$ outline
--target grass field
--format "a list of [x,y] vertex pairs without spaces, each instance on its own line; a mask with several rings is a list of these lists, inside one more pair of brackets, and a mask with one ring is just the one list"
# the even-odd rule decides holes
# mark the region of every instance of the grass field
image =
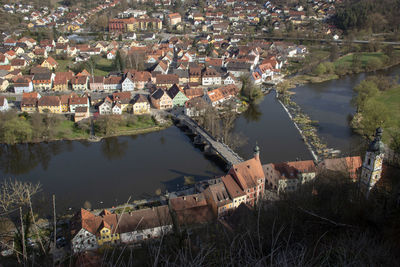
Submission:
[[374,100],[378,101],[384,105],[389,109],[390,113],[391,123],[392,127],[392,131],[399,132],[400,132],[400,85],[399,87],[392,89],[388,91],[381,92],[378,96],[374,97]]
[[63,138],[70,139],[85,139],[89,137],[89,134],[86,132],[75,128],[74,126],[74,122],[69,120],[64,120],[60,122],[57,128],[57,137],[61,139]]
[[104,58],[100,58],[96,63],[96,67],[94,71],[94,75],[97,76],[105,76],[111,71],[113,71],[112,65],[112,61]]
[[[363,52],[362,54],[361,52],[361,57],[362,67],[365,67],[368,61],[372,58],[377,58],[381,60],[385,57],[384,53],[378,52],[373,53],[367,52]],[[353,54],[349,54],[349,55],[344,56],[339,59],[336,61],[335,62],[335,66],[342,65],[344,64],[342,63],[352,64],[353,58]]]
[[69,60],[56,60],[58,63],[59,64],[57,68],[57,71],[64,72],[68,71],[67,65],[68,67],[68,65],[72,66],[73,64],[73,60],[71,59],[67,59]]

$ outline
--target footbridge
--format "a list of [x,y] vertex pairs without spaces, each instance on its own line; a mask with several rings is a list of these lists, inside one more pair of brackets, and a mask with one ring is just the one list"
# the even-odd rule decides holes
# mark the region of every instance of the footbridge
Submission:
[[230,166],[240,163],[240,162],[245,161],[227,145],[217,140],[207,132],[207,131],[186,115],[181,114],[176,117],[180,124],[185,126],[190,129],[193,134],[196,135],[194,139],[195,143],[200,144],[205,144],[205,149],[211,150],[217,154]]

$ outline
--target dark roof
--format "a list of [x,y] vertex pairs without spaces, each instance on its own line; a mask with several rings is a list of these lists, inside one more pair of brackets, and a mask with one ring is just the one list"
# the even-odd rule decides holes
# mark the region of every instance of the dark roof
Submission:
[[172,85],[170,88],[169,88],[167,92],[168,94],[171,98],[172,99],[180,92],[179,87],[178,88],[177,84]]
[[146,102],[148,103],[148,100],[146,96],[141,94],[137,94],[137,96],[136,94],[133,100],[133,104],[137,103],[141,103]]
[[33,80],[51,80],[52,73],[36,73],[34,76]]
[[159,99],[164,95],[165,91],[161,89],[158,89],[150,96],[154,99]]

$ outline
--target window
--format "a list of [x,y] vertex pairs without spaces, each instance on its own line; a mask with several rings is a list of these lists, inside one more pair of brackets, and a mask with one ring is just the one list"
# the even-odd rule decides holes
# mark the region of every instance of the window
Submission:
[[368,161],[368,165],[371,165],[371,159],[369,157]]

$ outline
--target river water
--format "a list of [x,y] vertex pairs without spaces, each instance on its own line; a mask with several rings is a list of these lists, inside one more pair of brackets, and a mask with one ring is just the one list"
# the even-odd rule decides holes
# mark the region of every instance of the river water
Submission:
[[299,86],[293,91],[296,93],[292,98],[303,110],[307,114],[314,120],[318,121],[318,131],[320,138],[329,146],[327,147],[341,150],[343,154],[359,154],[360,148],[366,145],[364,139],[353,133],[349,125],[349,121],[351,117],[355,112],[355,108],[350,103],[354,93],[353,88],[360,82],[368,76],[373,75],[395,76],[400,74],[400,66],[396,66],[389,69],[376,72],[349,75],[342,78],[321,83],[309,84]]
[[[192,145],[190,138],[173,126],[163,131],[133,136],[109,138],[97,143],[82,141],[67,141],[9,146],[0,146],[0,175],[3,179],[12,178],[41,183],[45,194],[56,194],[58,210],[76,209],[82,206],[87,200],[94,208],[108,207],[126,202],[131,195],[133,200],[155,195],[157,189],[175,191],[184,186],[184,177],[192,176],[198,181],[215,177],[224,173],[223,169],[204,155],[200,150]],[[272,93],[264,97],[261,103],[251,107],[237,119],[234,132],[244,135],[247,143],[236,150],[245,159],[251,157],[254,146],[257,142],[261,150],[261,159],[262,163],[289,161],[300,159],[313,159],[288,116],[275,98]],[[353,113],[354,109],[350,104],[352,89],[366,74],[359,74],[328,82],[300,86],[295,89],[296,94],[293,98],[313,120],[319,120],[319,133],[330,147],[347,152],[360,143],[360,138],[353,134],[348,125],[348,115]],[[383,72],[390,75],[399,74],[400,66]]]

